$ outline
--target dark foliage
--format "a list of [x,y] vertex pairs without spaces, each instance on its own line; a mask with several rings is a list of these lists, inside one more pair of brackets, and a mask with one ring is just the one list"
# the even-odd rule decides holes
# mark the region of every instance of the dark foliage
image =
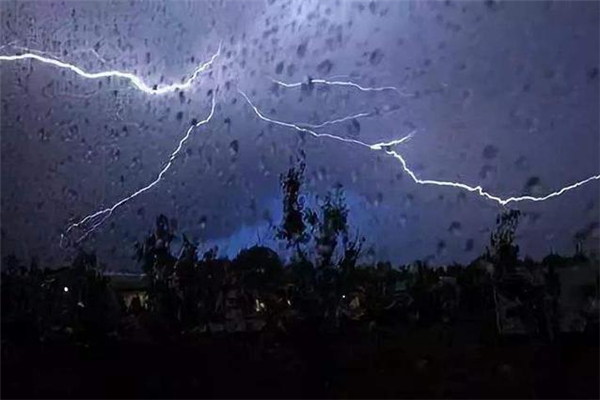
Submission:
[[300,192],[305,168],[305,164],[301,163],[299,168],[290,168],[286,175],[281,175],[281,184],[284,192],[283,209],[284,217],[280,228],[277,233],[278,238],[285,240],[289,247],[295,247],[301,255],[300,244],[307,242],[309,237],[306,231],[304,204],[300,196]]
[[54,340],[95,341],[116,333],[120,315],[120,304],[116,293],[110,289],[109,280],[99,272],[94,254],[80,253],[75,259],[71,267],[48,270],[40,270],[34,262],[28,269],[20,265],[13,256],[5,260],[9,267],[2,274],[2,326],[3,340],[26,341],[50,341]]
[[[137,350],[150,345],[162,361],[170,358],[162,348],[179,349],[179,359],[188,359],[193,354],[208,358],[216,365],[220,365],[218,351],[229,351],[221,356],[249,366],[259,359],[267,363],[269,373],[295,383],[294,376],[310,376],[310,395],[331,395],[327,385],[335,384],[332,348],[343,354],[342,346],[371,346],[373,352],[401,345],[454,346],[458,344],[498,346],[514,337],[531,344],[549,346],[561,338],[561,296],[563,292],[559,271],[568,271],[572,265],[597,266],[598,261],[587,258],[579,248],[575,257],[548,256],[541,262],[520,258],[515,239],[520,213],[512,210],[499,216],[486,253],[466,266],[455,265],[437,269],[421,262],[395,268],[389,263],[358,265],[364,238],[351,238],[343,189],[339,187],[327,194],[314,210],[306,207],[301,199],[304,165],[290,169],[282,179],[284,217],[276,234],[296,254],[285,264],[274,250],[259,245],[243,250],[232,260],[217,257],[216,248],[201,253],[196,245],[182,235],[183,246],[174,253],[175,225],[162,214],[157,218],[154,232],[135,250],[144,275],[143,288],[132,297],[101,272],[94,254],[80,253],[69,267],[41,270],[35,261],[26,269],[14,256],[3,259],[2,288],[2,331],[3,359],[20,366],[11,352],[41,346],[65,346],[67,354],[75,344],[108,346],[114,359],[120,359],[120,346],[131,347],[131,353],[144,358]],[[597,277],[581,288],[578,300],[579,336],[597,345],[598,325],[599,282]],[[175,375],[161,364],[161,374],[176,380],[187,374],[183,369]],[[187,390],[215,397],[217,392],[204,392],[192,385]],[[420,357],[415,365],[427,365],[429,358]],[[291,371],[276,370],[283,362]],[[149,385],[143,393],[156,395]],[[276,361],[274,354],[289,359]],[[206,363],[207,375],[214,367]],[[179,346],[189,346],[190,355]],[[164,391],[164,396],[174,395],[172,391]],[[441,394],[426,392],[430,398]],[[293,363],[301,359],[305,366]],[[351,387],[351,379],[343,384]]]

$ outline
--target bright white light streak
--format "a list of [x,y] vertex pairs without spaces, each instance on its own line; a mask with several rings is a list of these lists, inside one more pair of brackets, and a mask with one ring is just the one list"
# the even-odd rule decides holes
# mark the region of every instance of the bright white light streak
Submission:
[[171,154],[169,159],[166,164],[159,173],[156,179],[149,184],[143,187],[109,207],[98,211],[85,217],[79,221],[70,225],[64,234],[68,234],[73,230],[77,228],[84,228],[89,225],[90,227],[85,229],[84,233],[75,243],[79,243],[108,219],[118,207],[122,206],[136,197],[148,191],[158,184],[169,169],[180,152],[184,144],[190,137],[193,130],[209,122],[214,114],[216,103],[216,94],[213,92],[211,110],[207,118],[196,123],[190,126],[176,148]]
[[307,82],[302,82],[288,83],[271,78],[272,82],[286,88],[293,88],[302,86],[304,84],[322,84],[332,86],[343,86],[352,87],[364,92],[374,92],[393,91],[403,97],[413,97],[413,95],[404,92],[394,86],[370,87],[362,86],[354,82],[350,81],[340,81],[321,79],[315,79],[309,78]]
[[137,75],[127,72],[116,70],[97,72],[86,72],[76,65],[61,61],[57,59],[37,54],[31,52],[18,55],[0,55],[0,61],[9,61],[34,60],[61,68],[70,70],[80,76],[89,79],[97,79],[113,77],[129,80],[135,87],[145,93],[155,95],[162,95],[177,90],[184,90],[190,87],[199,74],[209,68],[220,54],[221,50],[221,44],[219,44],[217,52],[207,61],[199,65],[188,79],[181,83],[173,84],[155,88],[148,85]]
[[301,123],[300,125],[313,129],[316,129],[321,128],[328,125],[332,125],[337,123],[341,123],[350,120],[359,118],[368,117],[373,115],[373,113],[366,112],[363,112],[337,119],[325,121],[325,122],[318,124]]
[[461,189],[476,193],[483,197],[496,202],[503,206],[515,202],[531,201],[534,202],[542,202],[561,195],[595,180],[600,180],[600,175],[594,175],[560,189],[547,195],[540,197],[529,196],[529,195],[513,197],[503,198],[493,195],[487,192],[480,186],[473,187],[459,182],[433,180],[425,179],[421,179],[416,176],[412,170],[408,167],[406,162],[402,156],[393,150],[385,150],[386,154],[390,155],[399,160],[405,172],[408,173],[412,180],[416,183],[423,185],[431,185],[452,187]]
[[348,138],[326,133],[319,133],[306,127],[297,124],[276,120],[266,116],[255,106],[244,92],[238,88],[238,92],[243,96],[259,118],[265,121],[281,126],[294,129],[300,132],[307,133],[317,138],[324,137],[347,143],[358,145],[374,150],[380,150],[389,143],[399,144],[409,139],[414,133],[414,131],[402,138],[394,140],[393,142],[384,142],[373,144],[371,145],[355,139]]
[[594,175],[582,180],[562,188],[545,196],[537,197],[527,195],[514,197],[503,198],[485,191],[481,186],[471,186],[460,182],[423,179],[419,178],[409,167],[405,159],[394,150],[388,148],[400,144],[412,138],[414,131],[402,138],[395,140],[373,144],[368,144],[354,139],[350,139],[326,133],[319,133],[303,127],[297,124],[276,120],[266,116],[253,104],[245,93],[238,89],[259,118],[263,120],[277,125],[294,129],[298,131],[305,132],[319,138],[324,137],[347,143],[359,145],[374,151],[383,151],[388,155],[393,157],[399,161],[403,169],[415,183],[422,185],[431,185],[445,187],[452,187],[468,191],[504,206],[510,203],[527,201],[536,202],[542,202],[559,196],[567,192],[582,186],[593,181],[600,180],[600,175]]

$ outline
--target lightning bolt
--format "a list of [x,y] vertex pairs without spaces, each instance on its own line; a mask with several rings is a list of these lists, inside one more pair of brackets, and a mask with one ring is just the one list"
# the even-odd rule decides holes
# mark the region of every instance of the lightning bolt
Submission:
[[[97,72],[88,72],[75,65],[44,55],[30,52],[17,55],[0,55],[0,61],[11,61],[34,60],[61,68],[69,70],[86,79],[97,79],[113,77],[126,79],[136,88],[147,94],[154,95],[162,95],[173,91],[188,89],[202,72],[210,68],[222,51],[220,42],[217,51],[212,55],[209,60],[198,65],[189,78],[181,83],[157,87],[152,87],[148,85],[138,76],[131,73],[116,70]],[[209,122],[213,116],[216,103],[215,94],[213,94],[211,110],[208,117],[189,127],[176,148],[171,154],[169,159],[155,180],[109,207],[88,215],[77,222],[71,224],[61,236],[61,246],[69,233],[76,229],[84,229],[84,234],[77,239],[75,243],[80,243],[107,220],[116,209],[156,186],[170,168],[194,129]]]
[[[430,185],[456,188],[473,193],[504,206],[510,203],[528,201],[539,202],[548,200],[596,180],[600,180],[600,173],[565,187],[542,197],[524,196],[503,198],[485,191],[481,186],[472,186],[459,182],[424,179],[420,178],[411,170],[403,156],[391,148],[406,142],[414,136],[414,131],[400,138],[389,141],[370,144],[359,140],[315,131],[326,126],[344,122],[352,119],[373,116],[374,112],[364,112],[328,121],[318,124],[294,123],[277,120],[267,116],[255,106],[246,94],[238,90],[259,118],[270,123],[309,134],[317,138],[325,138],[363,147],[373,151],[381,151],[399,161],[403,169],[415,183],[422,185]],[[203,71],[211,67],[221,52],[221,43],[216,51],[209,60],[198,65],[189,78],[180,83],[162,86],[149,86],[138,76],[131,73],[117,70],[98,72],[87,72],[75,65],[44,55],[29,52],[17,55],[0,55],[0,61],[34,60],[68,70],[86,79],[98,79],[112,77],[126,79],[136,88],[147,94],[160,95],[174,91],[188,89]],[[195,129],[209,122],[214,114],[216,99],[213,93],[211,110],[207,118],[189,127],[155,180],[119,201],[110,207],[97,211],[70,225],[60,239],[65,239],[65,235],[78,228],[85,229],[83,234],[76,242],[82,241],[106,221],[116,209],[156,186],[162,179]],[[311,85],[315,84],[333,86],[349,87],[364,92],[377,92],[392,91],[403,97],[413,97],[394,86],[366,87],[351,81],[320,79],[309,78],[307,82],[287,83],[271,78],[274,83],[285,88],[296,88],[306,84]]]
[[600,175],[594,175],[565,187],[542,197],[524,196],[502,198],[485,191],[481,186],[471,186],[458,182],[423,179],[418,178],[414,172],[409,168],[404,158],[399,154],[392,150],[385,150],[385,153],[400,161],[403,169],[411,178],[415,183],[423,185],[430,185],[452,187],[457,188],[476,193],[483,197],[498,203],[503,206],[512,203],[527,201],[538,202],[545,201],[563,194],[595,180],[600,180]]
[[[243,96],[259,118],[267,122],[281,126],[294,129],[300,132],[307,133],[315,137],[320,138],[324,137],[343,142],[362,146],[374,150],[380,150],[391,143],[395,144],[399,144],[411,138],[415,132],[412,132],[402,138],[389,142],[384,142],[373,144],[371,145],[355,139],[347,138],[327,133],[319,133],[307,127],[301,125],[273,119],[265,115],[256,107],[245,93],[238,88],[238,92]],[[341,120],[333,120],[320,125],[322,125],[329,123],[339,122]]]
[[[503,198],[485,191],[481,186],[472,186],[459,182],[424,179],[419,178],[409,167],[405,159],[397,152],[389,148],[403,143],[410,139],[414,135],[415,131],[411,132],[407,136],[387,142],[370,144],[354,139],[350,139],[335,135],[326,133],[319,133],[308,128],[306,124],[298,124],[277,120],[266,116],[263,112],[258,109],[244,92],[238,89],[238,92],[242,95],[258,117],[267,122],[284,127],[291,128],[301,132],[308,133],[317,138],[327,138],[346,143],[358,145],[374,151],[381,151],[399,161],[403,169],[415,183],[422,185],[429,185],[458,188],[470,192],[475,193],[487,199],[495,202],[503,206],[512,203],[528,201],[537,202],[545,201],[563,194],[595,180],[600,180],[600,174],[589,177],[541,197],[527,196],[523,196]],[[383,89],[381,88],[364,88],[351,82],[344,82],[344,85],[349,86],[357,87],[365,91],[368,89]],[[322,126],[348,119],[348,117],[343,119],[329,121],[319,125]],[[282,84],[286,87],[296,87],[301,84]],[[323,80],[319,80],[328,85],[330,82]]]
[[367,112],[362,112],[356,114],[337,119],[326,121],[320,124],[310,124],[306,123],[302,124],[302,125],[312,129],[317,129],[325,126],[343,122],[354,119],[366,117],[373,115],[373,113]]
[[216,94],[213,93],[211,110],[208,117],[189,127],[177,146],[170,156],[166,164],[161,170],[154,181],[117,202],[110,207],[98,211],[85,217],[79,221],[70,225],[66,230],[61,239],[65,240],[65,234],[67,235],[74,229],[89,226],[75,243],[79,243],[106,221],[113,213],[117,208],[123,205],[157,185],[163,178],[165,174],[171,167],[174,161],[180,152],[184,144],[190,137],[193,131],[197,128],[209,122],[214,114],[216,103]]
[[221,52],[221,44],[220,42],[217,52],[207,61],[198,65],[189,78],[181,83],[156,87],[152,87],[148,85],[139,77],[131,73],[117,70],[113,70],[100,72],[87,72],[75,65],[53,58],[37,54],[31,52],[18,55],[0,55],[0,61],[11,61],[34,60],[61,68],[67,69],[84,78],[91,79],[97,79],[113,77],[129,80],[132,85],[146,94],[157,95],[165,94],[174,91],[187,89],[191,86],[198,76],[212,65]]
[[413,97],[413,95],[404,92],[394,86],[370,87],[365,87],[351,81],[331,81],[324,79],[315,79],[309,78],[307,82],[302,82],[288,83],[271,78],[271,81],[276,84],[286,88],[291,88],[300,87],[304,84],[321,84],[331,86],[342,86],[351,87],[359,90],[365,92],[376,92],[393,91],[403,97]]

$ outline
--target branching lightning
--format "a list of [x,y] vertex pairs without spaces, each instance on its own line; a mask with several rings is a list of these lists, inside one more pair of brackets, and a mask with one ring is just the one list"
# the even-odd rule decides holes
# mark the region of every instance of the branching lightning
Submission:
[[[474,193],[503,206],[512,203],[528,201],[535,202],[545,201],[561,195],[593,181],[600,180],[600,173],[562,188],[545,196],[537,197],[527,195],[503,198],[485,191],[481,186],[472,186],[459,182],[424,179],[420,178],[411,170],[403,156],[391,148],[409,141],[416,132],[414,131],[400,138],[389,141],[370,144],[359,140],[316,131],[321,128],[354,119],[373,116],[378,112],[364,112],[315,124],[286,122],[266,116],[250,99],[244,92],[238,89],[257,116],[263,121],[309,134],[317,138],[326,138],[349,144],[360,146],[373,151],[381,151],[399,161],[403,169],[415,183],[422,185],[430,185],[455,188]],[[219,44],[217,52],[207,61],[199,65],[188,78],[180,83],[158,87],[148,85],[138,76],[132,73],[116,70],[97,72],[88,72],[75,65],[44,55],[29,52],[17,55],[0,55],[0,61],[10,61],[33,60],[69,70],[86,79],[98,79],[112,77],[126,79],[136,88],[147,94],[160,95],[174,91],[188,89],[202,72],[210,68],[221,52],[221,44]],[[76,242],[81,242],[106,221],[116,209],[156,186],[168,171],[184,145],[195,129],[209,122],[214,114],[216,102],[215,93],[213,93],[211,110],[207,118],[189,127],[155,180],[107,208],[99,210],[68,226],[63,239],[74,230],[82,229],[83,233]],[[349,87],[364,92],[379,92],[392,91],[403,97],[413,97],[394,86],[366,87],[351,81],[340,80],[316,79],[309,78],[306,82],[287,83],[271,78],[274,83],[285,88],[295,88],[304,85],[320,85]]]
[[110,207],[98,211],[85,217],[79,221],[70,225],[65,232],[68,234],[74,229],[88,227],[80,238],[75,242],[79,243],[107,220],[117,208],[125,204],[141,194],[151,189],[158,184],[169,169],[180,152],[184,144],[190,137],[193,130],[209,122],[214,114],[216,103],[216,94],[213,93],[211,110],[208,117],[190,126],[176,148],[171,154],[166,164],[159,173],[155,180],[126,197],[117,202]]
[[[298,124],[276,120],[267,116],[258,109],[244,92],[238,89],[238,90],[259,118],[270,123],[308,133],[315,137],[319,138],[323,137],[347,143],[359,145],[374,151],[382,151],[386,154],[393,157],[399,161],[403,169],[415,183],[422,185],[431,185],[456,188],[475,193],[487,199],[504,206],[510,203],[527,201],[538,202],[545,201],[563,194],[595,180],[600,180],[600,174],[592,176],[560,189],[547,195],[540,197],[529,196],[527,195],[523,196],[503,198],[485,191],[481,186],[472,186],[459,182],[424,179],[419,178],[409,167],[405,159],[398,153],[390,148],[391,147],[406,142],[414,135],[414,131],[402,138],[386,142],[370,144],[354,139],[350,139],[327,133],[319,133],[310,129],[306,128],[306,124]],[[314,127],[319,127],[349,119],[349,117],[337,120],[329,121]],[[282,84],[286,87],[296,87],[301,84]],[[348,82],[344,82],[349,86],[359,87],[359,85]],[[322,83],[328,84],[327,81],[321,80]],[[361,88],[361,90],[370,88]]]
[[[371,145],[355,139],[347,138],[327,133],[319,133],[305,126],[308,124],[297,124],[276,120],[266,116],[256,107],[245,93],[238,88],[238,92],[243,96],[259,118],[267,122],[281,126],[294,129],[300,132],[307,133],[318,138],[324,137],[343,142],[362,146],[372,150],[380,150],[387,146],[400,144],[410,139],[414,135],[415,131],[414,131],[403,137],[389,142],[384,142],[373,144]],[[349,118],[348,117],[337,120],[328,121],[320,125],[336,123]]]
[[[0,55],[0,61],[7,61],[34,60],[61,68],[69,70],[86,79],[98,79],[112,77],[122,78],[130,81],[133,86],[147,94],[160,95],[174,91],[188,89],[202,72],[210,68],[221,52],[221,42],[216,53],[207,61],[200,64],[186,80],[181,83],[157,87],[150,87],[138,76],[131,73],[116,70],[97,72],[87,72],[75,65],[46,56],[30,52],[18,55]],[[176,148],[171,154],[169,159],[154,181],[119,201],[110,207],[95,212],[68,226],[65,233],[61,237],[61,245],[69,233],[76,229],[84,229],[83,234],[75,242],[81,242],[106,221],[116,209],[157,185],[170,168],[194,129],[209,122],[213,116],[216,103],[215,95],[213,92],[211,110],[208,117],[190,126]]]
[[97,79],[113,77],[129,80],[133,86],[145,93],[155,95],[160,95],[179,90],[184,90],[190,87],[196,79],[198,75],[210,67],[220,54],[221,48],[221,44],[219,44],[217,52],[207,61],[199,65],[194,71],[189,78],[181,83],[157,87],[152,87],[148,85],[138,76],[134,74],[117,70],[104,71],[100,72],[87,72],[75,65],[52,58],[29,52],[18,55],[0,55],[0,61],[8,61],[35,60],[40,62],[69,70],[84,78],[91,79]]

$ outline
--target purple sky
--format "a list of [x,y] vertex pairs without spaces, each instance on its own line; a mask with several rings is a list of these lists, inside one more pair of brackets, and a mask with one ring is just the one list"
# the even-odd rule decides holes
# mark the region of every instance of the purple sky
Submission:
[[[380,114],[359,120],[360,129],[350,122],[329,126],[319,131],[372,143],[396,138],[417,130],[411,141],[395,148],[421,178],[458,181],[487,190],[502,197],[532,194],[539,197],[599,172],[599,4],[591,1],[553,2],[441,2],[257,1],[203,2],[12,1],[0,3],[2,37],[0,55],[21,53],[23,46],[76,65],[89,72],[116,69],[137,74],[150,84],[178,83],[212,55],[222,41],[222,52],[212,68],[181,95],[148,96],[123,79],[86,80],[71,72],[34,61],[0,62],[2,256],[15,252],[22,259],[37,255],[45,265],[67,259],[71,253],[56,246],[69,222],[108,206],[153,181],[193,120],[205,119],[211,109],[209,91],[219,87],[216,112],[210,123],[196,130],[165,177],[156,187],[117,210],[84,244],[96,250],[101,260],[132,269],[133,244],[151,230],[156,214],[163,213],[178,220],[178,229],[205,246],[217,243],[226,255],[258,241],[272,245],[269,221],[278,222],[281,216],[279,177],[303,151],[306,155],[307,194],[315,197],[340,182],[345,187],[353,227],[366,237],[377,259],[388,259],[396,263],[426,258],[434,264],[470,260],[482,252],[501,206],[460,189],[418,185],[409,179],[397,161],[381,153],[323,138],[314,138],[259,120],[236,90],[241,88],[264,113],[282,121],[314,123],[378,109]],[[513,204],[525,213],[518,235],[522,253],[538,257],[552,250],[571,254],[576,233],[585,233],[587,249],[598,251],[599,185],[596,181],[547,202]],[[269,77],[291,82],[339,76],[367,86],[398,86],[411,97],[402,97],[393,92],[366,93],[342,87],[320,87],[312,92],[274,87]]]

